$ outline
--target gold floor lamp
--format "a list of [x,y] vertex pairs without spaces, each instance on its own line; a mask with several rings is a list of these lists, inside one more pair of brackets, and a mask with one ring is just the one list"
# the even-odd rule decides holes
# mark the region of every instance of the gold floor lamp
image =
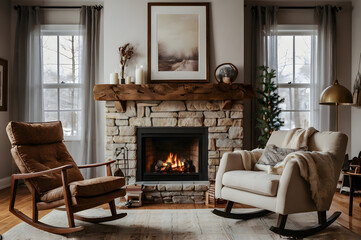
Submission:
[[338,131],[338,106],[341,105],[352,105],[353,101],[353,99],[350,91],[346,88],[338,83],[338,80],[335,80],[333,84],[325,89],[323,91],[321,94],[319,104],[326,105],[335,105],[336,107],[336,131]]

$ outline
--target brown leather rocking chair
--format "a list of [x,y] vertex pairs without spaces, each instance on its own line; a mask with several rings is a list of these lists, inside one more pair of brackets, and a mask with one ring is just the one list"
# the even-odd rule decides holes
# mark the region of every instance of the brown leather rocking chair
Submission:
[[[52,233],[61,234],[73,233],[85,229],[81,226],[75,227],[74,219],[95,223],[115,220],[126,216],[126,213],[117,214],[114,199],[125,195],[125,190],[120,188],[125,184],[124,178],[112,176],[110,164],[115,161],[110,161],[102,163],[82,166],[77,166],[63,143],[63,132],[61,122],[35,123],[30,123],[10,122],[7,126],[6,130],[12,146],[11,152],[14,160],[21,173],[12,175],[11,192],[9,211],[27,223],[35,227]],[[43,223],[38,220],[38,210],[52,209],[64,205],[65,205],[67,213],[69,228],[65,227],[56,227]],[[14,207],[15,203],[17,184],[20,179],[24,180],[32,195],[33,212],[32,219]],[[108,202],[112,216],[100,218],[88,218],[79,216],[74,213],[97,206]],[[84,180],[84,179],[79,169],[106,165],[107,176]]]

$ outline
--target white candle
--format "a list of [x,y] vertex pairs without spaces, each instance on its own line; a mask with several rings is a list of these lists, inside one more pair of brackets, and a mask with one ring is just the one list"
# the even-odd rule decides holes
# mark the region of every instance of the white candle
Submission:
[[137,66],[135,73],[135,84],[143,84],[143,65],[142,65],[138,67]]
[[110,73],[110,84],[119,84],[118,73]]
[[127,76],[125,83],[127,84],[131,84],[132,78],[131,76]]

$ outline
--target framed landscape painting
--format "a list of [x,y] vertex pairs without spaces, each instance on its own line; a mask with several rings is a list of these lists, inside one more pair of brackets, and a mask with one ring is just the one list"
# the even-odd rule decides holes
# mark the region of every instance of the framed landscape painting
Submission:
[[209,3],[148,3],[148,69],[147,73],[148,83],[166,83],[173,82],[180,83],[203,82],[209,82],[209,45],[208,41],[209,35],[209,23],[208,19],[209,11]]
[[7,69],[8,67],[7,60],[1,59],[0,57],[0,111],[7,111],[7,76],[8,78]]

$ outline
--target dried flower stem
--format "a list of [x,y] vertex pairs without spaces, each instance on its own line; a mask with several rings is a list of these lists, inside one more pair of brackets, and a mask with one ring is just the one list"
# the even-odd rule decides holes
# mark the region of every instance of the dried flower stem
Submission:
[[120,63],[122,67],[122,73],[121,78],[124,79],[124,69],[127,62],[132,56],[134,52],[134,47],[129,45],[131,44],[130,43],[126,43],[124,46],[120,46],[118,49],[120,57]]

